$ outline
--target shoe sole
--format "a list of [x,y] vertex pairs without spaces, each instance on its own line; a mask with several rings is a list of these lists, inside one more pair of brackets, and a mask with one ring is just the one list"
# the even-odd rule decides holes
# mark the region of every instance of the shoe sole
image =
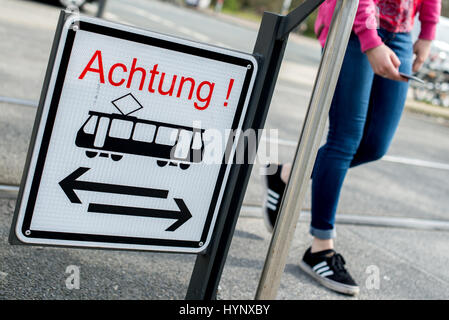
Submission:
[[304,261],[300,260],[299,267],[305,272],[325,287],[334,291],[348,295],[354,296],[358,294],[360,290],[358,286],[356,286],[346,285],[332,280],[324,277],[322,277],[315,273],[311,267],[307,265]]

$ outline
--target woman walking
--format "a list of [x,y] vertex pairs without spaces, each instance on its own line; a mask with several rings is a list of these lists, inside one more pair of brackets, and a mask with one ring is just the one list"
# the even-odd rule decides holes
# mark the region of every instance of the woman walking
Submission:
[[[345,267],[345,259],[334,250],[335,226],[335,218],[340,192],[348,169],[366,163],[380,159],[387,151],[398,125],[405,103],[409,82],[398,73],[410,74],[418,71],[428,56],[440,14],[441,0],[360,0],[353,27],[332,102],[329,115],[329,129],[326,143],[319,149],[312,175],[312,216],[310,233],[313,237],[312,244],[306,251],[299,265],[303,270],[328,288],[343,293],[353,295],[359,293],[359,288]],[[272,230],[278,214],[281,201],[290,172],[291,164],[278,165],[276,174],[266,176],[267,186],[267,201],[265,205],[265,219],[268,228]],[[319,9],[315,30],[320,43],[324,47],[335,5],[337,0],[326,0]],[[413,44],[410,33],[413,26],[415,15],[419,15],[421,30],[417,41]]]

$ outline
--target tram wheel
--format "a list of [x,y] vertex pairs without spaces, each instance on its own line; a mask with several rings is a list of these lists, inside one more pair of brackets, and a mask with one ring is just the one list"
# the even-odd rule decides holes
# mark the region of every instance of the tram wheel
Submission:
[[157,160],[157,164],[159,167],[163,167],[167,165],[168,163],[167,161],[159,160]]
[[98,154],[98,152],[92,151],[85,151],[87,157],[89,158],[93,158],[97,156]]
[[190,164],[182,163],[180,163],[179,166],[182,170],[187,170],[190,166]]
[[114,161],[118,161],[122,159],[123,155],[111,154],[111,159]]

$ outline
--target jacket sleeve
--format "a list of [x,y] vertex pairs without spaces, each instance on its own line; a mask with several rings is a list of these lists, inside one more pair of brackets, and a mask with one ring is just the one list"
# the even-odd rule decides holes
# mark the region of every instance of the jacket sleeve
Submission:
[[[360,0],[358,8],[356,14],[353,29],[355,33],[358,37],[361,44],[361,51],[364,52],[370,49],[378,46],[382,44],[382,40],[377,33],[378,21],[377,7],[376,6],[374,0]],[[430,0],[433,1],[441,1],[439,0]]]
[[419,9],[419,19],[421,23],[421,29],[419,37],[421,39],[432,40],[435,38],[436,30],[437,22],[438,24],[441,8],[441,0],[423,0]]

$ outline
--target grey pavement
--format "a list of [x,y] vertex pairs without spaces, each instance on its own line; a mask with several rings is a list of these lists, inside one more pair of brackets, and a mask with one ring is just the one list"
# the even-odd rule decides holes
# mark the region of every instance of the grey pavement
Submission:
[[[0,198],[0,299],[180,299],[184,297],[195,259],[194,255],[38,247],[10,246],[7,239],[15,204],[15,199]],[[405,111],[389,154],[383,160],[350,170],[342,193],[338,216],[345,217],[415,219],[421,221],[449,222],[449,138],[449,123],[443,119]],[[449,299],[449,273],[446,267],[449,262],[449,232],[401,227],[357,225],[348,220],[337,224],[337,247],[343,254],[351,271],[361,286],[361,294],[354,299]],[[58,8],[32,1],[16,0],[0,0],[0,77],[0,96],[37,101],[39,96],[59,12]],[[108,0],[105,18],[161,32],[250,52],[255,41],[257,32],[254,27],[236,23],[225,18],[152,0]],[[279,161],[290,161],[294,153],[320,57],[320,49],[316,41],[295,36],[289,43],[266,126],[279,132]],[[270,239],[261,217],[260,207],[264,189],[259,173],[260,165],[255,164],[220,286],[219,297],[225,299],[253,299]],[[0,102],[0,185],[17,185],[20,181],[35,115],[35,108],[12,103]],[[299,222],[277,299],[348,299],[320,287],[299,270],[297,263],[311,239],[307,232],[309,216],[304,215]],[[79,290],[70,290],[65,287],[66,269],[70,265],[80,266],[81,285]],[[380,288],[370,288],[369,281],[372,270],[379,270]],[[310,190],[306,198],[305,209],[310,209]]]

